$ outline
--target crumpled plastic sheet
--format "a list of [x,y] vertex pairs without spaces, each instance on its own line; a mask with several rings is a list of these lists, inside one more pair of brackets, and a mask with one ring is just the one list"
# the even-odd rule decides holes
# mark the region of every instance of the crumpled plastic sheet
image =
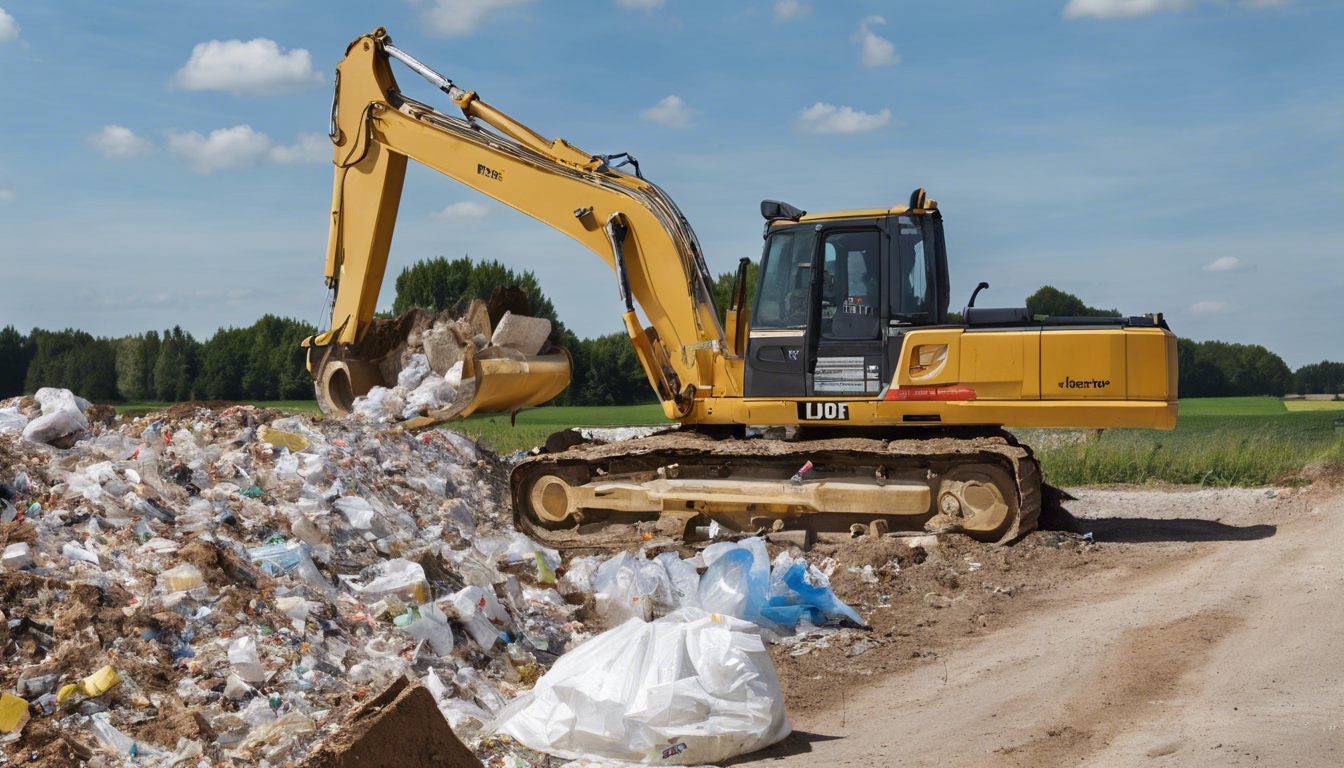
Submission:
[[649,624],[633,618],[561,657],[533,688],[504,709],[490,727],[529,747],[566,759],[598,757],[645,764],[690,765],[714,763],[771,745],[791,733],[776,672],[756,624],[688,607]]
[[836,597],[827,576],[796,552],[784,551],[771,563],[763,538],[754,537],[738,542],[715,542],[693,558],[682,559],[674,552],[665,552],[650,560],[642,553],[621,552],[605,560],[598,557],[573,560],[564,579],[574,589],[594,593],[597,610],[612,623],[637,618],[649,621],[684,607],[693,607],[750,621],[775,633],[786,633],[802,621],[815,625],[845,621],[865,627],[863,617]]

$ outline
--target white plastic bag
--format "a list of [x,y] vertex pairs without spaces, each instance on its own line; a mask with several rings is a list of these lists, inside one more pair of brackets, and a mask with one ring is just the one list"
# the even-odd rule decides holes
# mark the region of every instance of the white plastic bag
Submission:
[[592,580],[596,611],[614,624],[634,617],[649,621],[674,609],[673,586],[666,570],[660,563],[647,561],[642,552],[637,556],[622,551],[599,566]]
[[428,585],[423,567],[418,563],[401,558],[397,558],[378,563],[374,568],[374,577],[365,584],[360,584],[348,576],[341,576],[348,587],[365,598],[375,598],[391,594],[403,600],[422,604],[428,602]]
[[770,581],[770,561],[763,540],[757,537],[747,539],[739,543],[725,542],[710,545],[701,553],[708,567],[701,579],[698,592],[701,607],[708,611],[727,614],[765,626],[774,626],[762,618],[760,612],[767,599]]
[[423,411],[433,411],[445,407],[453,402],[456,396],[456,389],[447,383],[443,378],[432,374],[424,377],[421,383],[407,395],[405,407],[402,413],[402,419],[412,419]]
[[399,372],[396,384],[409,390],[415,390],[431,372],[429,363],[426,356],[422,354],[414,354],[403,369]]
[[62,409],[71,408],[83,413],[93,405],[88,401],[73,394],[70,390],[60,388],[42,387],[35,393],[34,398],[42,407],[43,414],[48,415]]
[[33,442],[46,444],[65,436],[86,430],[89,422],[81,411],[73,407],[58,409],[32,420],[23,429],[23,439]]
[[227,655],[234,673],[244,682],[255,685],[266,681],[267,676],[261,664],[258,654],[255,641],[251,636],[244,635],[238,637],[229,644],[227,651]]
[[17,407],[10,407],[8,408],[0,408],[0,434],[20,434],[28,423],[28,419],[21,413]]
[[490,729],[509,735],[527,747],[565,759],[600,758],[650,764],[679,765],[715,763],[774,744],[791,732],[776,672],[756,626],[747,622],[694,609],[686,609],[649,624],[634,619],[593,639],[560,658],[535,687],[503,710]]

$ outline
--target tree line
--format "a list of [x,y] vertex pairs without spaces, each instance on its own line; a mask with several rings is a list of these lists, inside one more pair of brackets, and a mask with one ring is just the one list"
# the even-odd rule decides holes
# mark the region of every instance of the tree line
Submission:
[[[64,387],[91,401],[276,400],[312,399],[313,388],[300,341],[317,330],[304,321],[266,315],[248,328],[223,328],[201,342],[179,327],[117,338],[95,337],[85,331],[34,329],[25,335],[11,325],[0,330],[0,398],[33,392],[42,387]],[[654,402],[656,398],[625,332],[581,339],[566,327],[531,271],[517,272],[494,260],[450,259],[439,257],[408,266],[397,276],[392,312],[398,314],[416,307],[437,311],[459,307],[472,298],[486,299],[494,286],[517,285],[528,294],[531,314],[553,322],[552,342],[568,348],[575,362],[571,385],[552,402],[558,405],[612,406]],[[1179,393],[1184,398],[1259,395],[1344,393],[1344,363],[1325,361],[1291,370],[1280,357],[1261,346],[1211,341],[1199,342],[1178,339]],[[1026,299],[1029,314],[1060,317],[1121,316],[1117,310],[1091,308],[1076,296],[1047,285]],[[717,275],[711,289],[722,320],[736,275],[734,271]],[[756,263],[748,271],[746,306],[750,306],[756,282]]]
[[[1327,362],[1305,366],[1294,373],[1278,355],[1261,346],[1212,341],[1198,342],[1179,337],[1177,345],[1179,396],[1184,398],[1243,396],[1282,396],[1288,393],[1315,394],[1344,392],[1344,365]],[[1121,313],[1113,309],[1100,309],[1088,306],[1078,297],[1050,286],[1044,286],[1025,300],[1030,316],[1077,317],[1122,317]]]
[[208,340],[201,342],[180,327],[115,338],[98,337],[73,329],[54,331],[35,329],[25,336],[11,326],[0,329],[0,397],[33,392],[42,387],[63,387],[91,401],[280,400],[313,398],[312,378],[307,373],[300,341],[316,331],[312,325],[301,321],[267,315],[249,327],[220,329]]

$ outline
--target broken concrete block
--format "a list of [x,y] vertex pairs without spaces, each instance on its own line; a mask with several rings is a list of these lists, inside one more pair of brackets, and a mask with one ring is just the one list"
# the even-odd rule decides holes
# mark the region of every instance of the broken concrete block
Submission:
[[407,768],[411,766],[443,766],[447,768],[482,768],[482,764],[454,733],[443,716],[429,690],[403,676],[380,694],[354,710],[339,729],[301,763],[301,768]]
[[33,561],[29,544],[22,542],[7,545],[0,559],[5,567],[16,569],[21,569],[32,565]]
[[516,350],[526,355],[537,355],[551,333],[551,322],[543,318],[528,317],[506,312],[495,329],[493,337],[494,345]]
[[445,375],[454,365],[462,360],[464,355],[464,345],[454,328],[449,323],[434,326],[421,336],[426,357],[433,372],[441,376]]

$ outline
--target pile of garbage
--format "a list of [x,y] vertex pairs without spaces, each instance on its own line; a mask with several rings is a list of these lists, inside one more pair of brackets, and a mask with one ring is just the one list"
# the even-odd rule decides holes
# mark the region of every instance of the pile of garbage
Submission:
[[[326,418],[239,406],[182,405],[137,418],[117,417],[62,390],[45,391],[0,403],[0,645],[0,751],[16,764],[51,766],[77,763],[154,766],[241,765],[276,766],[314,758],[371,700],[393,690],[434,703],[453,731],[488,765],[546,765],[547,753],[653,759],[645,742],[680,728],[683,748],[658,762],[711,761],[771,743],[789,733],[778,682],[763,643],[808,624],[863,621],[831,593],[825,575],[796,552],[782,551],[771,561],[761,538],[716,542],[688,559],[673,551],[563,559],[512,528],[503,465],[468,439],[447,429],[414,434],[364,416]],[[613,718],[662,727],[602,747],[554,731],[542,740],[525,723],[560,696],[572,704],[596,694]],[[646,685],[614,698],[585,688],[593,657],[604,663],[623,647],[627,679],[665,686],[662,715],[652,718]],[[744,695],[759,709],[750,719],[718,715],[743,709]],[[682,661],[667,667],[668,648]]]
[[221,410],[187,405],[113,424],[88,418],[92,407],[66,392],[47,391],[0,403],[0,547],[3,551],[0,674],[0,748],[17,760],[56,766],[100,754],[112,765],[285,764],[300,759],[339,725],[350,708],[404,676],[425,685],[457,735],[512,766],[510,755],[477,739],[483,726],[570,647],[588,637],[577,611],[555,588],[561,557],[512,530],[502,498],[503,473],[469,440],[448,430],[417,434],[373,428],[365,419],[326,419],[237,406]]

